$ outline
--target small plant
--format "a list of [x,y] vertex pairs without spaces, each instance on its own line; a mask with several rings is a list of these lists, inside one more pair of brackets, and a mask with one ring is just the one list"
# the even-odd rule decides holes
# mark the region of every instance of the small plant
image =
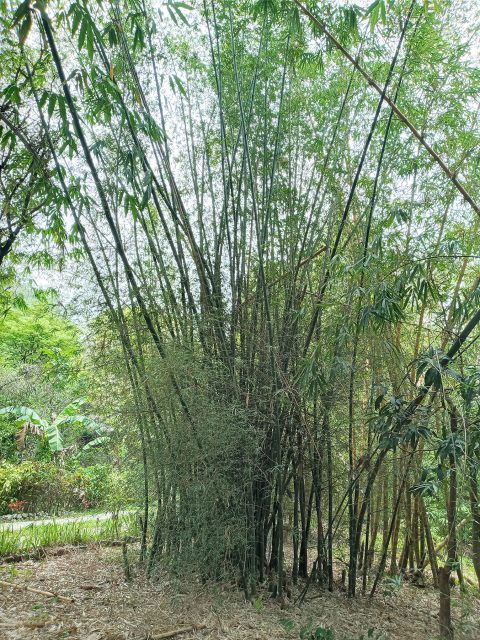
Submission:
[[311,618],[309,620],[300,630],[299,634],[300,640],[334,640],[333,630],[322,627],[316,627]]
[[317,627],[312,633],[310,636],[311,640],[334,640],[333,630],[329,629],[330,628]]
[[44,627],[49,618],[47,611],[42,611],[38,613],[27,619],[25,623],[26,627],[32,629],[36,629]]
[[294,627],[294,623],[291,619],[287,618],[284,618],[279,620],[279,624],[287,631],[292,631]]
[[253,605],[257,613],[260,613],[263,608],[263,603],[261,597],[256,597],[253,603]]
[[[305,625],[300,628],[299,635],[300,640],[340,640],[340,639],[331,628],[317,627],[316,626],[311,618]],[[366,635],[364,634],[357,636],[355,640],[382,640],[381,634],[376,634],[374,628],[369,628]],[[282,619],[278,621],[287,631],[292,631],[294,627],[294,622],[290,619]],[[346,640],[348,639],[342,635],[342,640]]]
[[401,575],[393,575],[395,576],[388,577],[383,580],[383,595],[391,597],[398,594],[401,590],[403,586],[403,579]]
[[365,638],[375,640],[381,640],[381,634],[375,634],[375,632],[373,628],[369,628],[366,636],[363,634],[359,635],[357,640],[365,640]]

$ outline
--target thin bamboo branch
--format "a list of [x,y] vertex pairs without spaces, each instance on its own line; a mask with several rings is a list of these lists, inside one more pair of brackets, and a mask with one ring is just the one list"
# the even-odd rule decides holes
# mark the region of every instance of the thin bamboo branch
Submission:
[[414,136],[426,150],[433,160],[439,165],[443,172],[452,183],[465,200],[479,216],[480,214],[480,207],[464,186],[460,182],[457,178],[455,173],[450,169],[446,163],[427,141],[421,132],[417,129],[389,96],[383,93],[382,89],[375,81],[329,30],[324,22],[318,18],[305,6],[298,0],[292,0],[299,8],[301,12],[311,20],[311,21],[349,61],[375,91],[381,96],[383,101],[387,103],[401,122],[411,131]]

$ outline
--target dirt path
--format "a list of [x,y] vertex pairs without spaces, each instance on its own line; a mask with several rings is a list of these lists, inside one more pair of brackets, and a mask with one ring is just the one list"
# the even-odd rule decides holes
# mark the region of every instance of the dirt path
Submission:
[[[72,604],[32,593],[5,588],[0,590],[0,639],[5,640],[69,639],[76,640],[140,640],[183,626],[205,623],[207,629],[178,636],[182,640],[298,640],[300,629],[310,621],[314,627],[332,628],[335,640],[357,640],[370,629],[374,629],[374,638],[385,640],[433,640],[438,635],[437,594],[430,590],[405,585],[396,596],[349,600],[340,591],[330,594],[311,588],[308,600],[300,609],[289,600],[285,609],[271,599],[267,591],[261,592],[253,605],[244,601],[242,594],[235,585],[188,583],[164,577],[155,582],[147,582],[141,575],[128,582],[124,580],[120,549],[90,548],[86,550],[73,550],[67,554],[35,563],[30,561],[0,568],[0,578],[45,591],[53,591],[75,598]],[[456,640],[479,640],[480,601],[470,596],[462,596],[454,589],[453,611],[456,627]],[[131,549],[132,568],[136,567]]]

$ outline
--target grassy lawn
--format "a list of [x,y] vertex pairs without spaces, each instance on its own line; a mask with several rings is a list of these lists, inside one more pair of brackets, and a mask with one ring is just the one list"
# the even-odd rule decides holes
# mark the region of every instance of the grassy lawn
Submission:
[[8,528],[0,529],[0,556],[4,556],[21,553],[29,553],[45,547],[61,545],[121,539],[126,536],[139,536],[139,530],[138,520],[135,513],[129,513],[100,521],[95,519],[64,523],[33,524],[18,530],[12,530]]

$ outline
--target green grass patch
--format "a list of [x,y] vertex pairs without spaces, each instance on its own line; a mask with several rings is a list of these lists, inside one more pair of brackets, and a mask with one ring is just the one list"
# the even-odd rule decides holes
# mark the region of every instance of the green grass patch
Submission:
[[21,529],[13,530],[7,527],[0,529],[0,556],[4,556],[34,552],[42,548],[63,545],[73,545],[83,543],[116,540],[131,536],[135,537],[140,535],[138,517],[134,512],[103,520],[90,519],[78,522],[38,524],[34,523]]

